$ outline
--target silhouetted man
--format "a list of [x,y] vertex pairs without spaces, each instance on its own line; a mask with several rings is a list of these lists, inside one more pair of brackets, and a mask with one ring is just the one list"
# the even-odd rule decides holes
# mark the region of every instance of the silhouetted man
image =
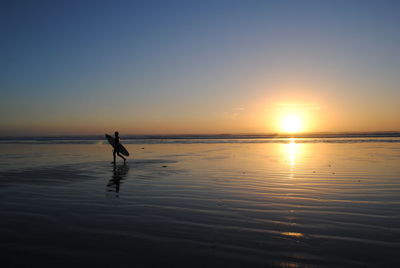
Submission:
[[123,159],[124,161],[124,165],[126,161],[126,158],[121,155],[120,152],[120,146],[121,146],[119,138],[119,133],[117,130],[115,133],[115,144],[113,152],[113,164],[117,163],[116,162],[116,155],[117,155]]

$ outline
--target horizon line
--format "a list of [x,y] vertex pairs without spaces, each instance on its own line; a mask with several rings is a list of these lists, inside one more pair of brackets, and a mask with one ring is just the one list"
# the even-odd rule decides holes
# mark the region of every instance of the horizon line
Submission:
[[[276,133],[266,132],[258,132],[254,133],[250,132],[232,133],[209,133],[205,134],[193,133],[187,133],[165,134],[123,134],[122,137],[177,137],[181,136],[194,137],[221,136],[255,136],[253,137],[261,136],[289,138],[291,137],[295,138],[299,138],[303,137],[321,135],[373,135],[396,134],[400,135],[400,130],[390,130],[386,131],[332,131],[310,132],[288,133],[282,133],[274,132]],[[34,134],[32,135],[0,135],[0,139],[21,138],[40,138],[73,137],[92,137],[103,136],[107,133],[100,134],[99,133],[95,134],[61,134],[39,135]]]

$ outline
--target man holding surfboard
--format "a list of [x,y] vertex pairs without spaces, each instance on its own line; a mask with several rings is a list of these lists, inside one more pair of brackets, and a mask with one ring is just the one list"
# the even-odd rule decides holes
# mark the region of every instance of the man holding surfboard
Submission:
[[116,162],[116,154],[124,160],[124,165],[126,162],[126,158],[122,155],[129,156],[129,152],[126,149],[120,142],[119,136],[119,132],[117,130],[115,133],[115,137],[113,137],[107,134],[105,136],[108,141],[113,147],[113,162],[111,163],[115,164]]

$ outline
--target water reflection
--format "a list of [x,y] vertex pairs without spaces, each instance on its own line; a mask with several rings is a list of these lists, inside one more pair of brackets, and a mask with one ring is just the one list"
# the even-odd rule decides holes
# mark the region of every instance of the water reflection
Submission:
[[292,237],[296,238],[300,238],[304,236],[302,233],[294,232],[282,232],[281,235]]
[[129,170],[129,166],[124,164],[122,165],[115,165],[114,163],[113,168],[113,173],[112,177],[109,181],[107,185],[108,189],[108,191],[119,193],[120,187],[120,186],[125,178]]
[[289,141],[289,143],[283,144],[284,153],[286,156],[287,161],[288,161],[290,166],[293,167],[295,166],[296,162],[296,157],[297,159],[300,152],[300,144],[297,144],[295,138],[290,138]]

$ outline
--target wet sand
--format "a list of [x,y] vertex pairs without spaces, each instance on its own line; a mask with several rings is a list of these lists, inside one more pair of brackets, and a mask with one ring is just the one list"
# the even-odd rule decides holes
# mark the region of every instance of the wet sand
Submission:
[[114,167],[110,162],[112,158],[109,146],[102,144],[75,145],[67,144],[0,144],[0,251],[2,262],[9,262],[11,267],[35,267],[43,265],[53,265],[59,267],[83,266],[114,267],[380,267],[396,265],[400,245],[400,143],[317,143],[297,144],[294,140],[287,143],[247,144],[130,144],[125,147],[135,156],[124,165],[120,162]]

